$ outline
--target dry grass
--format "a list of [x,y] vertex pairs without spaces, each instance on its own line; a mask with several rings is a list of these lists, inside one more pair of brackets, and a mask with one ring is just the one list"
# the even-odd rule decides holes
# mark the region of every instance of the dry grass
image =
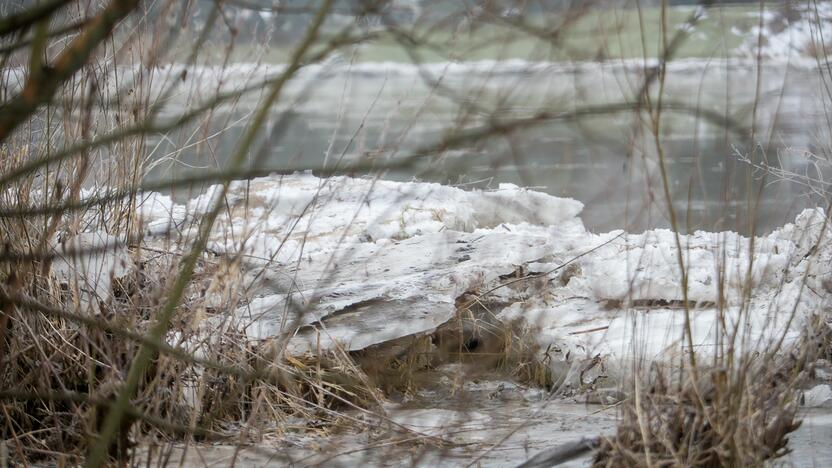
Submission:
[[[285,359],[276,355],[272,342],[253,343],[230,316],[243,294],[237,261],[206,254],[200,258],[181,304],[177,307],[165,343],[148,342],[147,334],[176,274],[179,255],[155,248],[147,249],[141,239],[132,239],[123,246],[106,246],[106,250],[125,251],[135,266],[125,276],[109,278],[109,291],[96,291],[96,284],[87,284],[86,262],[72,262],[81,274],[69,279],[50,273],[59,246],[52,239],[60,235],[71,240],[78,217],[40,217],[2,218],[5,261],[0,262],[0,351],[0,407],[3,413],[0,438],[9,441],[12,458],[18,462],[59,459],[74,465],[82,461],[122,386],[141,344],[154,347],[153,359],[140,380],[138,390],[109,454],[126,461],[136,443],[154,440],[209,440],[236,443],[256,441],[261,428],[278,433],[285,429],[281,422],[295,417],[309,422],[309,431],[341,420],[342,409],[376,407],[380,396],[350,360],[335,356],[312,359]],[[64,197],[61,187],[36,192],[34,176],[17,180],[12,189],[0,195],[0,210],[42,203],[56,203]],[[122,211],[122,219],[137,222],[139,213]],[[84,227],[106,229],[108,222],[93,215],[98,224]],[[165,241],[174,249],[178,242],[173,235]]]
[[[340,419],[339,409],[375,406],[379,396],[357,375],[355,366],[335,359],[277,359],[269,343],[252,344],[246,336],[233,328],[213,329],[209,339],[193,318],[204,305],[195,300],[180,307],[175,318],[174,341],[201,358],[195,363],[164,352],[156,354],[139,385],[134,408],[124,421],[112,455],[124,459],[135,441],[157,438],[224,440],[229,443],[257,440],[256,431],[240,439],[238,428],[259,427],[281,432],[279,422],[298,416],[317,425]],[[72,302],[44,294],[41,288],[21,287],[8,299],[27,299],[5,309],[10,314],[5,331],[6,352],[2,376],[4,424],[0,429],[0,437],[14,441],[20,460],[63,457],[74,463],[80,461],[99,428],[101,419],[115,398],[140,344],[124,335],[142,336],[153,322],[151,313],[158,305],[159,295],[141,285],[110,304],[99,317],[92,317],[94,326],[83,326],[58,314],[72,310]],[[32,307],[32,303],[42,304],[42,311]]]
[[736,361],[722,360],[722,367],[676,370],[673,375],[655,366],[632,379],[628,388],[629,397],[620,406],[620,421],[616,435],[603,439],[594,460],[594,466],[688,466],[705,467],[728,466],[762,466],[789,453],[788,435],[800,426],[798,411],[801,393],[813,372],[814,363],[829,349],[830,328],[819,316],[806,329],[801,340],[787,353],[773,357],[762,355],[744,356]]
[[382,390],[387,397],[406,397],[414,395],[420,390],[439,387],[443,376],[457,383],[482,379],[506,379],[540,387],[552,388],[555,382],[532,333],[521,324],[505,324],[498,320],[486,305],[463,296],[457,301],[460,306],[455,317],[432,333],[421,336],[409,336],[374,346],[352,353],[351,357],[367,376],[372,384]]
[[[232,313],[246,298],[239,258],[220,257],[195,248],[197,261],[160,342],[148,338],[180,275],[183,253],[193,240],[172,229],[162,241],[146,242],[135,193],[146,171],[147,127],[104,148],[80,149],[42,169],[19,176],[0,187],[0,211],[35,206],[55,209],[45,214],[0,217],[0,438],[16,463],[48,462],[80,464],[98,438],[106,417],[122,393],[141,347],[153,350],[149,365],[144,369],[109,453],[111,461],[128,462],[137,444],[164,446],[172,441],[242,444],[260,441],[265,433],[284,434],[288,431],[326,433],[346,424],[361,427],[352,410],[382,413],[386,399],[404,400],[453,372],[454,383],[486,377],[509,378],[557,391],[567,376],[555,374],[527,328],[500,322],[493,313],[505,304],[492,304],[474,295],[459,297],[456,317],[429,335],[407,337],[351,353],[337,351],[315,356],[287,356],[278,351],[282,339],[252,342]],[[828,347],[828,339],[808,333],[801,347],[783,358],[746,357],[726,368],[671,371],[655,368],[637,375],[621,408],[621,425],[616,436],[604,441],[594,461],[597,466],[645,465],[756,466],[785,454],[788,433],[796,428],[797,397],[814,360]],[[151,85],[140,70],[136,85],[116,103],[96,101],[99,90],[91,72],[64,87],[50,106],[35,113],[0,148],[0,178],[63,146],[71,147],[110,130],[93,116],[112,116],[122,126],[153,123]],[[125,254],[134,267],[123,276],[109,278],[103,297],[95,298],[95,286],[51,274],[57,247],[86,231],[102,231],[114,236],[119,245],[106,247]],[[126,44],[105,46],[100,59],[90,59],[89,69],[131,62],[149,69],[164,58],[164,46],[176,36],[164,16],[142,26],[148,30],[120,33]],[[548,108],[538,116],[515,122],[498,120],[472,133],[450,131],[433,149],[436,154],[539,123],[554,116]],[[62,204],[79,201],[81,187],[92,178],[128,195],[86,210],[58,209]],[[312,53],[298,56],[295,64],[316,62],[341,46],[361,41],[346,34],[338,44],[316,44]],[[524,34],[545,35],[555,44],[560,31],[531,29]],[[36,149],[25,141],[44,128],[47,136]],[[133,57],[123,55],[130,44],[147,53]],[[236,32],[229,31],[227,52],[229,57]],[[259,202],[248,200],[232,209],[250,208]],[[209,106],[203,116],[208,123],[215,118]],[[27,54],[15,52],[15,60],[24,64]],[[194,57],[206,44],[198,40],[193,51]],[[207,122],[193,133],[213,131]],[[593,390],[580,379],[577,391]],[[417,39],[397,36],[405,45]],[[167,14],[178,4],[168,1]],[[656,78],[650,73],[644,89]]]

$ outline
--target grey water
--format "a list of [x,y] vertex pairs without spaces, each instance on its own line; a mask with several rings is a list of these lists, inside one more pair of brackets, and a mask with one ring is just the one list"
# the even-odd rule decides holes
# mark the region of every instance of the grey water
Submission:
[[[664,164],[678,229],[685,231],[698,229],[764,233],[789,221],[804,207],[825,206],[830,138],[826,71],[812,64],[734,60],[688,60],[669,63],[663,85],[658,145],[647,107],[655,108],[659,95],[659,82],[652,82],[649,101],[641,101],[641,110],[636,112],[639,93],[652,68],[637,61],[566,64],[436,64],[422,68],[398,64],[324,67],[294,80],[272,113],[254,151],[248,155],[248,169],[282,172],[305,169],[322,174],[374,175],[396,180],[418,180],[486,189],[509,183],[579,200],[586,205],[582,217],[589,230],[600,231],[622,228],[632,231],[672,226],[661,170]],[[155,164],[148,177],[157,181],[227,165],[259,99],[254,95],[218,111],[208,121],[155,138],[150,145]],[[471,141],[431,154],[415,154],[457,131],[475,131],[497,120],[503,122],[517,118],[535,120],[522,130]],[[166,111],[173,113],[186,105],[173,102]]]

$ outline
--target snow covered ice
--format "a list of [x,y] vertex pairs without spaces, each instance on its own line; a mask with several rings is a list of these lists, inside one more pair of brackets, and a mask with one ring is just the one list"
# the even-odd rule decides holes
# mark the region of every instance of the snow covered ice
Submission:
[[[429,334],[452,319],[471,297],[483,302],[500,322],[525,324],[524,331],[562,362],[602,356],[610,363],[637,355],[668,362],[683,351],[684,306],[690,307],[693,341],[698,353],[712,353],[720,310],[729,319],[729,327],[741,327],[750,333],[747,347],[766,347],[783,336],[786,343],[798,337],[802,322],[821,306],[825,299],[832,249],[818,239],[829,234],[822,209],[806,210],[792,223],[754,240],[729,232],[679,235],[688,288],[684,291],[674,232],[660,229],[633,235],[622,231],[598,234],[586,230],[579,216],[584,205],[572,199],[560,198],[506,184],[489,191],[468,191],[439,184],[342,177],[319,178],[307,173],[273,176],[232,183],[223,213],[212,230],[207,250],[221,257],[240,257],[244,293],[235,309],[205,322],[207,327],[218,320],[233,319],[251,340],[283,340],[287,354],[302,354],[337,349],[355,351],[401,338]],[[160,194],[143,194],[142,217],[152,233],[176,225],[186,238],[195,234],[196,219],[207,210],[215,188],[181,206]]]

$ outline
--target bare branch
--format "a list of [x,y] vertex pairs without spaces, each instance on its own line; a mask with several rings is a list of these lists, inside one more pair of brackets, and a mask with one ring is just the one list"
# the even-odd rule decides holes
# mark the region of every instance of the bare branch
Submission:
[[81,35],[74,39],[58,58],[54,65],[41,72],[30,71],[31,75],[20,93],[0,108],[0,142],[5,141],[11,133],[41,106],[51,101],[53,96],[60,86],[76,73],[88,60],[100,43],[107,39],[115,26],[139,5],[139,0],[114,0],[98,15],[92,19]]

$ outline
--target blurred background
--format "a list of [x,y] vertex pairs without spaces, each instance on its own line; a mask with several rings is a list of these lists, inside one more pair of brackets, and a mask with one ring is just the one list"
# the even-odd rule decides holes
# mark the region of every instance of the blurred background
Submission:
[[[827,73],[823,56],[832,8],[821,2],[669,2],[664,15],[660,1],[403,1],[383,2],[380,12],[361,15],[363,2],[337,2],[325,28],[331,35],[353,21],[371,38],[356,45],[346,45],[290,85],[287,102],[275,108],[275,120],[289,110],[279,137],[265,144],[268,155],[259,171],[345,167],[356,174],[384,171],[383,177],[399,180],[415,179],[484,188],[507,182],[581,200],[586,206],[582,219],[595,232],[624,227],[631,231],[670,226],[660,191],[657,148],[650,119],[635,109],[646,80],[666,60],[661,84],[651,82],[646,92],[654,101],[640,107],[655,106],[660,96],[667,105],[658,128],[675,205],[686,229],[765,231],[791,220],[800,209],[817,205],[824,191],[829,142]],[[199,59],[200,65],[166,104],[166,111],[175,113],[188,106],[195,92],[210,93],[213,88],[251,82],[276,71],[309,24],[317,5],[306,1],[280,2],[230,1]],[[148,138],[149,178],[174,178],[206,167],[221,168],[257,102],[256,95],[216,112],[211,119]],[[451,132],[483,125],[490,119],[526,118],[548,113],[516,132],[459,145],[423,161],[398,168],[397,159]],[[209,13],[211,2],[194,2],[181,34],[194,34]],[[159,60],[153,80],[157,83],[188,54],[184,50]],[[661,54],[662,44],[674,42],[673,49]]]

